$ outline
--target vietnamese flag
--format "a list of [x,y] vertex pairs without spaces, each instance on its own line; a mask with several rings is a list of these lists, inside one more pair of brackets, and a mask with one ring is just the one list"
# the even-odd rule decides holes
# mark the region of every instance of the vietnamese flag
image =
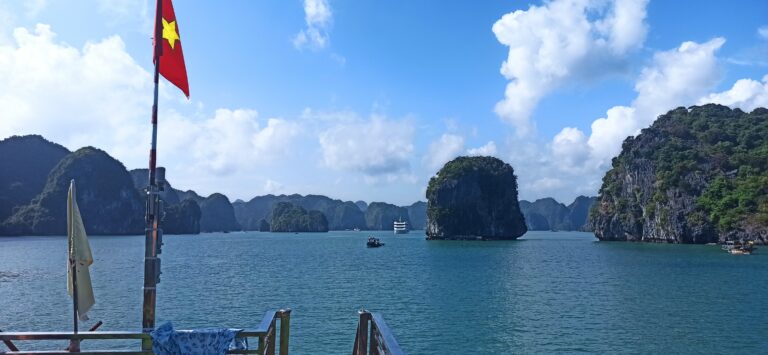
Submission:
[[160,45],[155,42],[155,62],[157,64],[157,57],[159,57],[159,73],[169,81],[183,91],[185,95],[189,98],[189,88],[178,25],[171,0],[158,0],[158,7],[155,34],[155,40],[156,42],[159,37],[161,41]]

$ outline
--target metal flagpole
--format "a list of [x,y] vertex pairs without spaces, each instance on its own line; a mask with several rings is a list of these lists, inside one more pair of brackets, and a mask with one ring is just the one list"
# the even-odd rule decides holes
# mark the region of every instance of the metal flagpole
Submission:
[[[147,204],[145,236],[145,257],[143,299],[143,315],[142,324],[143,332],[151,332],[155,326],[156,292],[156,287],[160,270],[160,264],[158,255],[161,232],[159,226],[160,219],[158,187],[156,179],[156,162],[158,103],[158,92],[160,57],[162,53],[162,0],[157,0],[154,40],[154,102],[152,108],[152,137],[149,161],[149,185],[147,189]],[[146,341],[142,343],[143,350],[151,350],[151,341]]]

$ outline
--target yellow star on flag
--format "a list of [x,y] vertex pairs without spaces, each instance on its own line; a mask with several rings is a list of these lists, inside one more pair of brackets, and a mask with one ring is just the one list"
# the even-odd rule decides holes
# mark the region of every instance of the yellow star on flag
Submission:
[[163,31],[162,32],[162,38],[166,39],[173,50],[175,45],[175,41],[181,40],[178,35],[176,28],[176,21],[167,22],[164,17],[162,20]]

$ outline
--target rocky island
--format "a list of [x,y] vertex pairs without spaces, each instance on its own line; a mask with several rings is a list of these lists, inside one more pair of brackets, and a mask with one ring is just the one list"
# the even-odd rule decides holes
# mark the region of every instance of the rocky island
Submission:
[[80,210],[87,230],[91,234],[143,234],[144,201],[134,186],[130,175],[122,164],[101,150],[87,146],[67,155],[50,171],[42,191],[28,204],[16,208],[14,213],[3,224],[1,234],[6,235],[66,235],[66,209],[62,207],[66,201],[69,184],[73,178],[76,182]]
[[612,168],[605,175],[598,199],[590,213],[590,223],[599,240],[635,241],[670,243],[699,243],[722,242],[726,240],[752,240],[762,244],[768,240],[768,109],[758,108],[749,113],[719,105],[710,104],[687,108],[681,107],[660,116],[652,126],[642,130],[638,136],[627,138],[618,157],[614,158]]
[[275,232],[328,232],[328,221],[323,213],[314,210],[308,211],[301,207],[288,202],[279,202],[274,205],[272,213],[272,219],[270,225],[270,231]]
[[426,229],[427,239],[466,239],[511,240],[521,236],[528,230],[518,204],[517,179],[511,166],[496,158],[490,157],[459,157],[447,163],[443,167],[430,181],[426,192],[427,200],[427,224]]

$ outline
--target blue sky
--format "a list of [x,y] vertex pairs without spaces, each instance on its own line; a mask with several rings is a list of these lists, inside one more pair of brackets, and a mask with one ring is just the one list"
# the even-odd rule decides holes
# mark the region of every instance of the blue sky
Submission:
[[[567,203],[580,194],[596,195],[601,178],[624,138],[651,124],[657,115],[675,107],[713,101],[747,110],[768,104],[768,3],[762,1],[561,0],[544,2],[496,1],[376,1],[346,0],[230,1],[212,2],[174,1],[190,81],[191,100],[187,101],[178,90],[164,84],[161,97],[159,163],[168,167],[168,179],[178,188],[193,189],[205,195],[219,191],[236,200],[269,193],[315,193],[348,200],[385,201],[404,205],[423,198],[427,180],[450,158],[465,154],[490,154],[511,163],[518,174],[521,198],[532,199],[550,196]],[[138,0],[0,1],[0,63],[12,63],[0,69],[0,136],[37,133],[73,149],[86,145],[98,146],[124,162],[129,169],[146,166],[151,98],[151,36],[155,2]]]

